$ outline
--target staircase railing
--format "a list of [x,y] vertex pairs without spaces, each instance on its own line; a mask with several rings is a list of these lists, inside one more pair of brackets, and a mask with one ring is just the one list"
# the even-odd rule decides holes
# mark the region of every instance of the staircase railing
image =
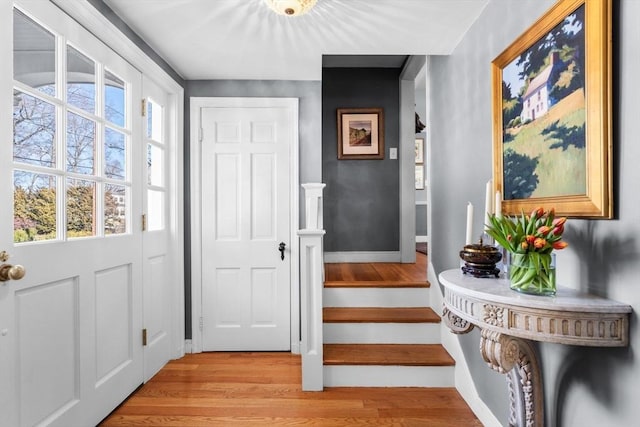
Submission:
[[318,183],[302,184],[305,191],[305,228],[297,232],[300,240],[301,310],[301,342],[302,364],[302,391],[323,391],[323,328],[322,311],[323,306],[322,295],[324,279],[323,237],[325,233],[323,226],[323,200],[322,191],[326,184]]

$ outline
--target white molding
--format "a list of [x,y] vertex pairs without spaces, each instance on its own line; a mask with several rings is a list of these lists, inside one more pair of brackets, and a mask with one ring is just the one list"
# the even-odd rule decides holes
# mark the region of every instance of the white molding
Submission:
[[428,242],[429,238],[429,236],[427,235],[417,235],[416,238],[416,243],[423,243]]
[[190,339],[186,339],[184,342],[184,351],[186,354],[194,352],[192,350],[192,342]]
[[289,234],[291,263],[290,275],[291,279],[291,314],[290,329],[291,353],[300,354],[300,321],[299,240],[297,234],[299,223],[299,98],[249,97],[190,97],[190,148],[191,240],[191,289],[192,353],[202,353],[202,332],[199,328],[200,320],[202,316],[202,250],[201,227],[201,142],[199,137],[200,121],[200,108],[205,107],[231,107],[235,106],[270,107],[281,107],[289,109],[292,126],[290,157],[290,211],[291,225]]
[[428,202],[426,200],[422,200],[418,201],[418,199],[415,203],[415,205],[426,206],[428,205]]
[[[458,391],[474,413],[485,427],[501,427],[502,425],[490,409],[479,396],[461,347],[458,336],[452,333],[443,321],[440,325],[441,333],[441,341],[446,350],[456,360],[455,369],[455,386]],[[427,268],[428,274],[427,280],[434,285],[429,288],[431,293],[429,300],[432,308],[436,313],[441,314],[443,305],[443,296],[439,282],[433,266],[430,261]]]
[[348,251],[344,252],[324,252],[325,263],[350,263],[373,262],[401,262],[401,253],[398,251]]

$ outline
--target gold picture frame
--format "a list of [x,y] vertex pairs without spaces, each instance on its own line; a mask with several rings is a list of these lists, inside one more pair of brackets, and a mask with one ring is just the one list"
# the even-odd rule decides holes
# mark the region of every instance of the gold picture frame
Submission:
[[382,108],[337,108],[338,158],[339,159],[384,159],[384,120]]
[[554,208],[557,215],[591,218],[613,218],[612,187],[611,67],[611,0],[560,0],[492,62],[493,126],[493,180],[495,187],[503,196],[502,213],[512,215],[530,212],[537,207]]

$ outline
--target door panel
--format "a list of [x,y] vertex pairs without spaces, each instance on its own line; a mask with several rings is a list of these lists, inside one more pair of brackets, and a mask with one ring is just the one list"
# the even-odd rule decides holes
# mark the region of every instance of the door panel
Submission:
[[[14,11],[12,1],[0,4],[1,28],[14,28],[14,37],[0,38],[0,56],[10,64],[0,74],[2,93],[16,95],[3,98],[0,113],[0,184],[0,249],[11,253],[10,263],[24,264],[28,272],[22,280],[0,283],[0,388],[0,426],[74,426],[95,425],[142,382],[142,235],[132,224],[132,213],[141,211],[142,188],[140,177],[132,175],[133,163],[143,164],[142,149],[132,142],[141,135],[141,121],[133,116],[133,100],[141,98],[141,74],[50,2],[19,0]],[[31,49],[36,34],[46,34],[47,48]]]
[[15,292],[17,329],[17,358],[19,362],[20,404],[20,417],[21,425],[35,425],[47,419],[55,419],[57,414],[64,413],[77,403],[80,397],[80,374],[79,363],[80,359],[79,330],[78,320],[80,315],[78,288],[78,277],[72,277],[55,282],[44,283]]
[[287,109],[274,107],[234,107],[230,108],[202,108],[200,114],[202,130],[202,254],[203,258],[202,279],[203,350],[290,350],[290,256],[281,259],[278,249],[280,241],[288,245],[291,226],[289,198],[290,184],[289,178],[291,135],[291,124]]
[[158,85],[145,77],[143,81],[143,89],[146,106],[146,116],[144,120],[144,141],[146,156],[143,167],[145,187],[143,207],[147,219],[146,230],[143,234],[143,262],[144,328],[146,332],[146,344],[144,348],[144,380],[148,380],[160,370],[171,358],[171,331],[174,307],[172,307],[171,290],[172,259],[169,242],[171,238],[168,208],[168,172],[166,166],[169,162],[168,145],[167,95]]

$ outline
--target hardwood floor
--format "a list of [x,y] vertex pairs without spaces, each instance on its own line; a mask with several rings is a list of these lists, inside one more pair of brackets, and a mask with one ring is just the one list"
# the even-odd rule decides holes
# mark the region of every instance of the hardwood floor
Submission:
[[[463,400],[455,388],[383,387],[328,387],[322,392],[302,392],[301,387],[301,360],[298,354],[267,352],[217,352],[213,353],[188,354],[180,360],[172,361],[145,385],[141,387],[99,425],[103,427],[147,427],[252,426],[306,426],[339,427],[363,426],[426,427],[478,427],[482,425]],[[427,287],[426,276],[427,256],[418,253],[417,264],[326,264],[326,279],[339,287],[344,284],[370,286],[380,282],[401,287]],[[431,322],[439,320],[436,314],[415,307],[400,313],[398,308],[381,310],[368,308],[330,309],[324,311],[334,321],[346,321],[345,316],[369,322]],[[434,364],[450,364],[454,361],[442,350],[430,351],[434,345],[399,346],[382,345],[384,363]],[[373,353],[370,346],[325,345],[325,355],[330,363],[353,359],[359,363],[370,363]]]
[[409,287],[412,283],[416,286],[425,286],[427,283],[427,256],[418,252],[416,254],[416,261],[414,264],[392,263],[329,263],[325,264],[325,287],[339,286],[339,282],[346,282],[352,285],[355,282],[362,282],[363,286],[370,286],[374,282],[386,283],[388,287],[394,285],[405,287]]
[[137,391],[99,425],[104,427],[115,426],[191,426],[324,426],[328,427],[377,426],[480,427],[480,423],[454,388],[328,388],[323,392],[301,392],[301,376],[300,357],[289,353],[240,353],[219,352],[190,354],[165,366],[155,377]]

